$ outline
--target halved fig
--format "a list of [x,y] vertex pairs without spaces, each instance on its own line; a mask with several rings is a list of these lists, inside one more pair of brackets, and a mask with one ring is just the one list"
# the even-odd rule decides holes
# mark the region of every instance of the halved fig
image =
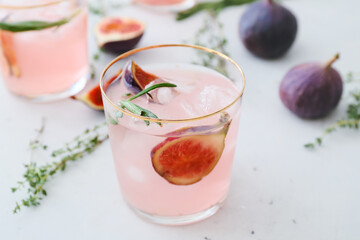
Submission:
[[131,61],[125,66],[124,73],[124,82],[125,86],[129,89],[130,92],[137,93],[145,89],[147,85],[158,78],[156,75],[146,72],[138,66],[135,62]]
[[[218,131],[208,131],[204,134],[204,129],[211,130],[210,126],[204,126],[185,128],[166,135],[175,136],[181,132],[187,134],[187,135],[179,137],[169,137],[153,148],[151,155],[153,167],[158,174],[169,182],[176,185],[188,185],[196,183],[209,174],[214,168],[218,162],[221,156],[225,146],[225,138],[231,121],[222,124],[222,129],[218,129],[219,124],[212,125]],[[197,130],[203,134],[196,134]],[[193,135],[188,135],[190,132]]]
[[14,75],[15,77],[19,77],[21,76],[21,72],[19,67],[17,63],[16,57],[14,49],[13,36],[14,34],[8,31],[0,30],[0,39],[2,52],[8,66],[10,75]]
[[110,52],[117,53],[123,53],[134,48],[135,46],[140,40],[143,35],[145,28],[145,26],[143,22],[133,19],[122,17],[106,17],[97,24],[95,28],[95,34],[98,46],[103,49]]
[[[100,85],[97,85],[89,91],[83,94],[76,96],[72,96],[71,98],[76,100],[80,100],[81,101],[91,108],[97,110],[102,111],[104,110],[102,98],[101,93]],[[103,89],[106,90],[111,84],[114,81],[118,78],[122,71],[120,71],[115,75],[108,81],[104,83]]]

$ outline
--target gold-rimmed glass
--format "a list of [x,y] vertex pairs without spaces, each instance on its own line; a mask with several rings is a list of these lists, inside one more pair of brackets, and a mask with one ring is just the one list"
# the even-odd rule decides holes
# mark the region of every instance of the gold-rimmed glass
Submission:
[[25,31],[18,31],[0,28],[0,63],[1,75],[5,84],[10,91],[15,94],[36,101],[46,101],[59,99],[68,97],[75,94],[83,89],[89,77],[87,29],[87,7],[86,0],[38,0],[20,1],[0,0],[0,18],[4,23],[18,26],[19,24],[37,21],[45,23],[54,23],[64,21],[64,24],[57,25],[44,29]]
[[[178,44],[169,44],[147,47],[133,50],[123,54],[112,61],[105,69],[101,77],[100,84],[109,130],[110,141],[117,175],[124,199],[135,212],[146,219],[156,223],[171,225],[186,224],[196,222],[213,215],[219,208],[225,199],[229,188],[232,164],[236,147],[236,142],[241,109],[241,101],[245,85],[245,80],[242,70],[233,60],[221,53],[203,47]],[[159,119],[142,117],[123,109],[117,103],[124,97],[116,93],[123,81],[123,69],[130,60],[143,67],[167,64],[181,68],[190,65],[196,68],[205,68],[196,63],[202,59],[198,57],[204,54],[210,55],[214,63],[221,63],[222,69],[221,77],[227,81],[231,80],[234,93],[233,98],[225,105],[207,114],[196,116],[173,117],[168,113],[158,114]],[[210,136],[215,130],[207,126],[216,126],[227,115],[228,128],[221,157],[211,172],[196,183],[184,185],[170,183],[160,176],[154,169],[154,152],[160,144],[170,141],[169,136],[180,129],[190,129],[195,132],[187,132],[185,137],[200,136]],[[207,66],[207,70],[215,73],[219,65]],[[143,120],[151,122],[148,126]],[[179,139],[184,136],[180,135],[175,137]],[[161,127],[156,123],[161,123]]]

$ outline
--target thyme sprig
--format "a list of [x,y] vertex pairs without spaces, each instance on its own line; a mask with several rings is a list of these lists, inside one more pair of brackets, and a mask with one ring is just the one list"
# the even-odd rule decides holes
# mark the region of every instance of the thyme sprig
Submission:
[[98,1],[93,1],[88,3],[88,7],[89,11],[91,14],[96,15],[100,17],[104,17],[108,15],[109,10],[112,10],[121,8],[129,5],[130,3],[118,1],[110,1],[96,0]]
[[[206,16],[202,25],[195,34],[193,38],[184,42],[205,47],[215,50],[224,54],[228,55],[230,54],[226,51],[226,47],[228,42],[224,34],[223,29],[223,24],[218,20],[218,16],[216,12],[212,11],[207,11],[208,15]],[[226,60],[214,54],[209,53],[204,51],[198,51],[197,54],[200,60],[198,62],[194,62],[195,64],[199,64],[213,69],[227,76],[226,65]]]
[[[126,109],[132,113],[136,114],[137,115],[146,117],[158,119],[158,118],[155,114],[148,110],[143,108],[132,102],[131,101],[145,94],[147,94],[151,91],[158,88],[165,87],[178,87],[174,84],[168,83],[158,83],[160,84],[155,84],[143,90],[135,95],[130,97],[126,100],[122,100],[118,103],[121,108]],[[112,118],[110,122],[115,123],[118,124],[116,120]],[[149,126],[150,122],[146,120],[143,121]],[[156,123],[161,126],[163,125],[160,123]]]
[[[43,197],[47,196],[47,192],[43,186],[53,178],[51,177],[60,171],[64,171],[70,161],[76,161],[91,153],[108,138],[108,134],[101,131],[106,123],[94,126],[93,128],[85,130],[83,133],[76,137],[71,141],[65,144],[65,146],[59,149],[52,151],[50,158],[55,159],[55,161],[42,165],[38,165],[32,158],[29,164],[25,164],[25,172],[22,180],[17,182],[17,186],[10,189],[14,193],[22,190],[26,190],[27,196],[19,202],[16,202],[16,206],[13,210],[14,213],[18,213],[22,207],[27,207],[38,206],[43,198]],[[47,146],[40,143],[38,136],[36,139],[30,142],[31,157],[33,155],[33,151],[40,148],[46,151]],[[44,128],[42,127],[39,131],[39,135],[42,133]]]
[[[324,134],[323,132],[322,136],[316,138],[314,142],[308,143],[303,146],[309,149],[313,149],[322,145],[324,139],[327,135],[336,131],[336,130],[345,128],[352,129],[359,129],[360,119],[360,89],[358,89],[350,92],[351,103],[347,106],[346,117],[338,121],[329,127],[325,129]],[[347,82],[352,82],[356,81],[356,79],[351,72],[348,76],[346,83]]]
[[29,21],[10,22],[6,22],[4,21],[0,22],[0,29],[12,32],[17,32],[34,31],[41,30],[54,27],[59,27],[67,23],[80,13],[82,11],[79,9],[72,14],[68,17],[62,19],[58,21],[51,22],[41,21],[35,21],[37,20]]
[[193,7],[184,11],[178,13],[176,19],[177,21],[183,20],[195,14],[204,10],[209,10],[214,11],[218,13],[222,10],[227,7],[239,5],[241,5],[253,2],[256,0],[221,0],[219,1],[212,1],[199,3],[197,4]]

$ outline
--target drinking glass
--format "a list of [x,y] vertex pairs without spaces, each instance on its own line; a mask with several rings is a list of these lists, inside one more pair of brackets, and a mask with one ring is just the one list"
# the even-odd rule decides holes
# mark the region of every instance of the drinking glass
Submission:
[[[221,53],[199,46],[171,44],[146,47],[130,51],[119,56],[106,67],[101,77],[100,84],[108,127],[115,168],[122,194],[127,203],[137,214],[151,222],[168,225],[177,225],[193,223],[211,216],[217,211],[226,198],[230,183],[232,165],[236,148],[242,97],[245,85],[245,80],[242,70],[233,60]],[[132,95],[132,88],[127,88],[129,73],[134,74],[134,69],[128,67],[131,60],[146,72],[157,76],[160,82],[168,81],[177,84],[171,99],[161,103],[154,102],[155,95],[159,96],[160,92],[150,92],[152,99],[144,95],[132,101],[145,109],[152,111],[158,118],[151,118],[128,111],[120,102],[126,100]],[[213,63],[205,67],[196,62],[205,54],[211,58]],[[169,93],[169,88],[164,90]]]
[[0,64],[1,74],[7,88],[16,95],[23,96],[36,101],[45,101],[63,98],[73,95],[83,89],[89,77],[87,34],[87,13],[86,0],[28,0],[24,1],[0,0],[0,33]]

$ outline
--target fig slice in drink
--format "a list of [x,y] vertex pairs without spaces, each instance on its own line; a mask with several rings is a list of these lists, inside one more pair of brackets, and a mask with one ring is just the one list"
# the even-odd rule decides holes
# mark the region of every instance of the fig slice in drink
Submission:
[[155,75],[147,72],[145,71],[141,68],[135,62],[131,61],[125,66],[124,73],[124,82],[125,86],[129,89],[130,92],[137,93],[145,89],[146,85],[147,85],[151,82],[154,81],[159,78]]
[[[173,136],[167,138],[152,149],[151,155],[153,167],[158,174],[169,182],[176,185],[188,185],[193,184],[199,181],[213,170],[221,156],[225,146],[225,139],[230,123],[228,122],[222,117],[219,122],[213,125],[206,126],[188,127],[180,129],[166,135]],[[174,136],[179,135],[178,138]]]
[[7,31],[1,30],[0,31],[0,41],[2,49],[2,53],[8,66],[9,72],[10,75],[14,75],[17,78],[21,76],[21,72],[17,62],[13,44],[13,33]]

